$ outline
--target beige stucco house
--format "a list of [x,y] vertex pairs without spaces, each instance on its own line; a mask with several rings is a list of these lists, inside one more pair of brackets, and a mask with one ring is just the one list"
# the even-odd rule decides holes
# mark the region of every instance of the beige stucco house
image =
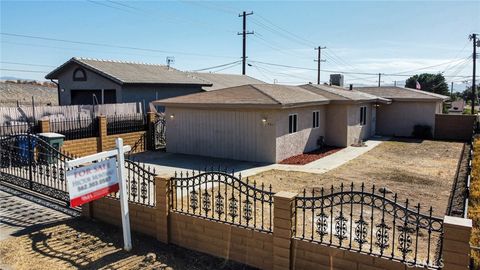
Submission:
[[433,133],[435,129],[435,114],[442,114],[443,106],[443,102],[450,97],[424,91],[414,89],[399,87],[362,87],[355,89],[361,92],[385,98],[391,100],[391,104],[387,105],[381,105],[377,106],[376,134],[387,136],[411,136],[414,125],[425,125],[430,126]]
[[190,154],[269,163],[278,162],[288,157],[317,149],[319,141],[323,138],[327,145],[346,146],[359,141],[367,139],[375,133],[375,109],[378,104],[388,104],[390,100],[357,91],[323,85],[314,85],[294,86],[263,84],[252,84],[154,101],[155,105],[165,106],[167,118],[166,136],[168,141],[167,152]]

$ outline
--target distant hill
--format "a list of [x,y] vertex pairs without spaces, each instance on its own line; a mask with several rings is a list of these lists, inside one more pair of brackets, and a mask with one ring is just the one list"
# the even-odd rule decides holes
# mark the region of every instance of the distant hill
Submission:
[[22,83],[10,82],[0,82],[0,106],[6,106],[8,107],[17,105],[17,100],[20,105],[31,105],[32,100],[32,96],[34,96],[35,104],[39,106],[49,104],[54,105],[58,105],[58,98],[57,89],[54,84],[42,85],[31,82],[27,83]]

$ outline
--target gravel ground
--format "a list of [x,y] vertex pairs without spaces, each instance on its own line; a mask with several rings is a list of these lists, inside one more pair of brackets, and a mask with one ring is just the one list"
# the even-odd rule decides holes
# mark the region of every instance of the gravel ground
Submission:
[[372,184],[375,184],[377,188],[384,187],[393,192],[398,193],[400,203],[408,198],[411,206],[421,203],[423,209],[433,205],[434,215],[443,216],[446,211],[452,187],[457,165],[462,149],[462,143],[425,140],[402,139],[394,141],[386,141],[372,150],[358,157],[335,169],[323,174],[317,174],[288,171],[271,170],[250,177],[250,181],[256,180],[258,184],[263,182],[267,185],[272,184],[274,191],[282,191],[300,192],[305,188],[310,190],[314,188],[328,188],[332,185],[339,187],[341,182],[348,186],[353,182],[355,186],[359,188],[362,182],[371,190]]

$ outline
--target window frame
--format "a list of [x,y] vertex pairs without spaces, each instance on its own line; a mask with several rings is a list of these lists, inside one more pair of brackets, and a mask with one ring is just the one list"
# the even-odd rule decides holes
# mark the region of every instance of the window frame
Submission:
[[[293,114],[289,114],[288,121],[288,125],[289,125],[288,129],[288,133],[291,134],[298,132],[298,113],[291,113]],[[291,120],[292,119],[294,120]]]
[[319,117],[320,115],[318,110],[314,111],[312,111],[312,128],[315,129],[319,128],[320,126],[320,122]]
[[360,125],[363,126],[367,124],[367,106],[360,106]]
[[[73,73],[72,77],[73,81],[86,81],[87,79],[87,75],[84,69],[79,67],[80,68],[76,68],[73,72]],[[81,72],[83,74],[83,78],[76,77],[77,72]]]

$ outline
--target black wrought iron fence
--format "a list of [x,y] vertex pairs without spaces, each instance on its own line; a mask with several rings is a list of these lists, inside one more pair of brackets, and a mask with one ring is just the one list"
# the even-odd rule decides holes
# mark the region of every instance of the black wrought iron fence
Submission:
[[31,134],[25,134],[21,135],[13,135],[0,139],[0,180],[37,192],[52,198],[65,201],[67,204],[69,200],[65,176],[65,160],[71,159],[48,144],[47,142],[36,136]]
[[5,136],[30,133],[34,134],[39,132],[39,128],[37,124],[36,123],[28,122],[15,122],[13,123],[5,123],[2,125],[0,125],[0,136]]
[[99,136],[98,118],[82,117],[77,118],[63,119],[54,119],[50,120],[50,131],[58,133],[65,135],[65,140],[70,140],[86,138],[95,137]]
[[433,268],[441,268],[441,255],[443,235],[443,219],[432,216],[432,207],[426,209],[427,214],[423,214],[420,203],[412,207],[407,199],[404,204],[399,204],[397,194],[386,194],[385,188],[382,192],[376,192],[374,185],[369,192],[362,183],[360,190],[355,190],[353,184],[346,188],[342,185],[338,188],[312,190],[308,195],[306,190],[295,199],[295,225],[294,236],[300,239],[361,252],[403,262],[407,264]]
[[[127,187],[128,201],[131,203],[139,204],[152,207],[156,205],[156,199],[155,178],[156,174],[155,169],[142,163],[139,163],[133,160],[125,159],[125,166],[127,179]],[[109,196],[119,199],[119,195],[120,194],[116,193]]]
[[107,116],[107,134],[110,135],[134,132],[147,130],[148,128],[147,122],[146,115],[142,114],[133,114],[131,115],[113,115]]
[[233,172],[229,173],[218,171],[212,171],[184,173],[176,174],[171,180],[170,194],[171,202],[170,208],[174,211],[238,226],[251,228],[266,232],[271,232],[273,224],[272,218],[273,212],[273,194],[271,186],[265,187],[263,184],[258,186],[255,182],[242,181],[241,176],[236,177]]

